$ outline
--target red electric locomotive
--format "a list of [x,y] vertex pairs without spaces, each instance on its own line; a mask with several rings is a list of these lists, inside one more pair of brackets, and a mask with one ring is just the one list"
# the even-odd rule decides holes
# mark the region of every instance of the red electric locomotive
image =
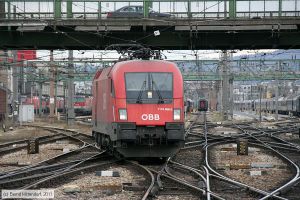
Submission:
[[168,157],[174,154],[183,146],[185,137],[184,128],[184,111],[183,88],[183,79],[181,73],[175,64],[171,62],[159,60],[130,60],[126,61],[118,62],[113,66],[97,71],[93,81],[93,135],[100,146],[118,153],[125,157]]

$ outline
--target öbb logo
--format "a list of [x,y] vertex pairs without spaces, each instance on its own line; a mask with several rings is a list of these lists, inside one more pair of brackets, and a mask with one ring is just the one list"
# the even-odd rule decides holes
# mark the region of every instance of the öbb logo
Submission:
[[151,120],[149,121],[155,120],[156,121],[160,120],[160,118],[159,114],[143,114],[141,117],[141,119],[145,121],[146,120]]

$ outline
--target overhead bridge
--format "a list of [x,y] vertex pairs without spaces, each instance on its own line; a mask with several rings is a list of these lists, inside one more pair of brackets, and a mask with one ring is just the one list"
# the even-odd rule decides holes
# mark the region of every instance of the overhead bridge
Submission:
[[[198,1],[188,0],[146,0],[142,1],[134,0],[130,1],[112,0],[4,0],[0,2],[0,49],[84,49],[88,50],[105,49],[112,44],[119,44],[138,43],[157,49],[167,50],[176,49],[275,49],[300,49],[300,6],[294,0],[259,0],[254,2],[245,0],[229,0],[225,1],[203,0]],[[143,18],[107,18],[107,14],[125,5],[140,5],[144,7]],[[171,14],[170,18],[149,18],[149,6],[158,12]]]

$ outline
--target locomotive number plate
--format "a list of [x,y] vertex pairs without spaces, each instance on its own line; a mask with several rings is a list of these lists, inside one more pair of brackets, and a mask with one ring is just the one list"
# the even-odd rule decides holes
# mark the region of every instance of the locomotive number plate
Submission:
[[170,108],[158,108],[159,111],[172,111],[174,109]]

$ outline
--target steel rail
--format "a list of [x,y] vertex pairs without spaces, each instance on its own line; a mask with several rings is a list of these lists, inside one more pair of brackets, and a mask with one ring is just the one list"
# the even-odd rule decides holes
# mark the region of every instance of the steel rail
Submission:
[[183,168],[191,171],[200,177],[205,183],[207,182],[205,177],[200,173],[200,170],[198,170],[192,167],[173,161],[170,161],[171,164],[177,165]]
[[[5,148],[4,146],[1,150],[0,148],[0,155],[9,153],[14,152],[19,150],[24,149],[27,147],[27,143],[29,140],[28,138],[26,141],[25,139],[23,143],[19,143],[19,141],[16,141],[18,142],[14,144],[22,144],[21,146],[11,147],[10,146],[5,144]],[[45,138],[40,138],[39,140],[39,144],[45,144],[50,143],[54,141],[62,140],[67,138],[69,136],[65,136],[61,134],[55,134],[57,135],[53,135],[53,137]],[[12,141],[11,143],[13,143]]]
[[20,169],[13,170],[6,173],[5,175],[1,176],[0,175],[0,180],[8,177],[20,172],[22,172],[22,170],[26,170],[31,168],[40,166],[42,164],[47,164],[47,162],[52,161],[54,161],[56,159],[69,155],[73,154],[84,149],[85,148],[90,147],[90,145],[82,145],[81,147],[72,151],[70,151],[66,153],[61,154],[46,160],[44,160],[38,163],[31,165],[19,168]]
[[[62,166],[66,166],[71,165],[71,164],[80,162],[82,160],[75,160],[73,161],[72,161],[61,163],[49,165],[44,166],[40,166],[31,168],[27,171],[19,172],[14,174],[14,176],[19,175],[26,173],[31,173],[31,172],[40,170],[42,171],[47,170],[53,168],[59,168],[56,170],[60,170],[65,168],[67,168]],[[3,184],[3,181],[0,181],[0,184]],[[11,181],[14,181],[10,179],[8,179]]]
[[286,143],[286,144],[291,146],[297,149],[298,150],[300,150],[300,146],[290,142],[284,140],[278,137],[273,135],[272,133],[271,136],[272,137],[278,140]]
[[[85,158],[80,160],[75,160],[67,162],[62,163],[58,163],[50,165],[35,166],[26,170],[18,171],[17,172],[5,177],[0,180],[0,184],[5,184],[19,181],[20,180],[26,180],[31,178],[35,178],[39,176],[43,177],[46,176],[52,175],[59,172],[63,171],[69,168],[70,167],[79,165],[83,163],[84,162],[99,159],[97,156],[105,154],[105,150],[94,155],[89,158]],[[41,174],[37,172],[41,171],[43,173]],[[36,172],[32,175],[30,175],[30,173],[34,173],[32,172]],[[45,170],[48,170],[48,172],[44,173]],[[37,174],[37,173],[40,175],[34,175]],[[22,176],[23,174],[23,177],[19,177]]]
[[147,172],[151,177],[151,183],[147,190],[146,191],[142,198],[142,200],[146,200],[150,194],[150,193],[153,188],[155,184],[155,179],[153,173],[146,167],[137,163],[132,161],[126,160],[128,162],[141,168]]
[[251,136],[254,139],[261,143],[264,147],[269,149],[271,150],[283,158],[291,164],[296,169],[296,173],[294,177],[290,181],[273,191],[265,195],[261,200],[263,200],[276,195],[280,190],[285,189],[289,186],[296,182],[300,175],[300,170],[297,164],[295,163],[286,156],[281,153],[273,148],[269,145],[267,144],[263,141],[258,138]]
[[210,174],[208,169],[206,168],[208,167],[203,166],[203,167],[206,172],[206,181],[207,179],[206,183],[207,195],[207,200],[208,200],[212,199],[210,197],[211,190],[210,189],[210,180],[209,182],[210,178]]
[[[42,164],[46,164],[47,162],[52,161],[59,158],[69,155],[73,154],[82,150],[85,148],[89,147],[93,147],[92,146],[98,149],[97,147],[92,144],[90,144],[83,140],[79,138],[74,137],[74,135],[69,135],[65,133],[61,133],[61,132],[57,134],[60,135],[65,135],[65,137],[68,137],[81,142],[84,144],[79,148],[74,150],[54,157],[47,160],[45,160],[35,164],[19,168],[20,169],[10,171],[5,174],[0,174],[0,180],[8,177],[12,176],[21,172],[21,174],[23,170],[26,170],[34,167],[39,166]],[[43,128],[44,129],[52,131],[57,131],[57,128],[46,127],[40,126],[34,126],[33,124],[33,127]],[[78,133],[78,132],[70,130],[66,130],[73,133],[75,132],[76,133],[75,135],[79,134]],[[65,129],[62,129],[58,128],[59,131],[65,131]],[[84,136],[90,137],[89,136],[89,135],[81,134]],[[32,125],[28,125],[26,126],[30,126]]]
[[[10,146],[16,144],[20,144],[25,143],[29,140],[27,139],[23,139],[25,140],[19,140],[13,141],[2,143],[0,143],[0,150],[5,147]],[[34,138],[39,140],[41,139],[45,139],[54,137],[62,135],[59,133],[58,134],[50,135],[42,136]]]
[[[268,133],[265,131],[258,128],[253,127],[253,129],[254,129],[267,135],[270,137],[274,138],[276,140],[280,141],[280,142],[288,144],[289,146],[293,146],[295,148],[300,150],[300,146],[290,142],[278,137],[278,136],[273,135],[275,134],[281,134],[283,130],[285,132],[289,131],[287,132],[300,131],[297,129],[289,129],[283,128],[280,130],[270,131],[270,133]],[[245,132],[239,125],[235,125],[242,131]]]
[[196,128],[194,127],[193,127],[197,120],[198,120],[199,116],[197,113],[196,119],[189,125],[189,126],[185,132],[185,136],[186,138],[189,134],[192,128]]
[[163,190],[161,189],[163,189],[163,185],[161,181],[161,176],[165,170],[166,167],[171,160],[171,157],[168,157],[166,160],[166,161],[163,166],[162,168],[157,175],[156,179],[159,189]]
[[74,164],[74,165],[67,167],[58,173],[52,175],[36,182],[29,185],[25,186],[19,189],[28,189],[38,185],[44,182],[54,178],[57,178],[58,176],[65,175],[66,172],[71,171],[71,169],[72,169],[86,162],[87,161],[88,161],[95,158],[96,157],[106,152],[107,151],[102,151],[104,152],[101,152],[97,154],[84,159],[78,163]]
[[[168,176],[167,176],[163,174],[161,175],[163,176],[173,180],[173,181],[177,181],[176,182],[186,186],[190,188],[194,189],[201,192],[206,195],[207,195],[206,190],[204,190],[198,187],[193,185],[182,179],[180,179],[173,175],[172,174],[168,169],[167,167],[165,170]],[[211,192],[210,194],[217,199],[224,200],[226,200],[218,195],[218,194]]]
[[[209,165],[208,156],[208,148],[210,148],[212,146],[224,143],[228,143],[227,141],[225,142],[219,142],[211,144],[209,144],[203,148],[205,148],[205,162],[206,166],[208,169],[219,177],[223,178],[222,179],[232,183],[241,187],[247,188],[248,189],[254,192],[264,195],[268,195],[269,193],[267,192],[253,187],[239,182],[231,179],[227,177],[222,175],[216,171]],[[273,197],[275,197],[279,199],[286,200],[288,200],[277,195]]]

